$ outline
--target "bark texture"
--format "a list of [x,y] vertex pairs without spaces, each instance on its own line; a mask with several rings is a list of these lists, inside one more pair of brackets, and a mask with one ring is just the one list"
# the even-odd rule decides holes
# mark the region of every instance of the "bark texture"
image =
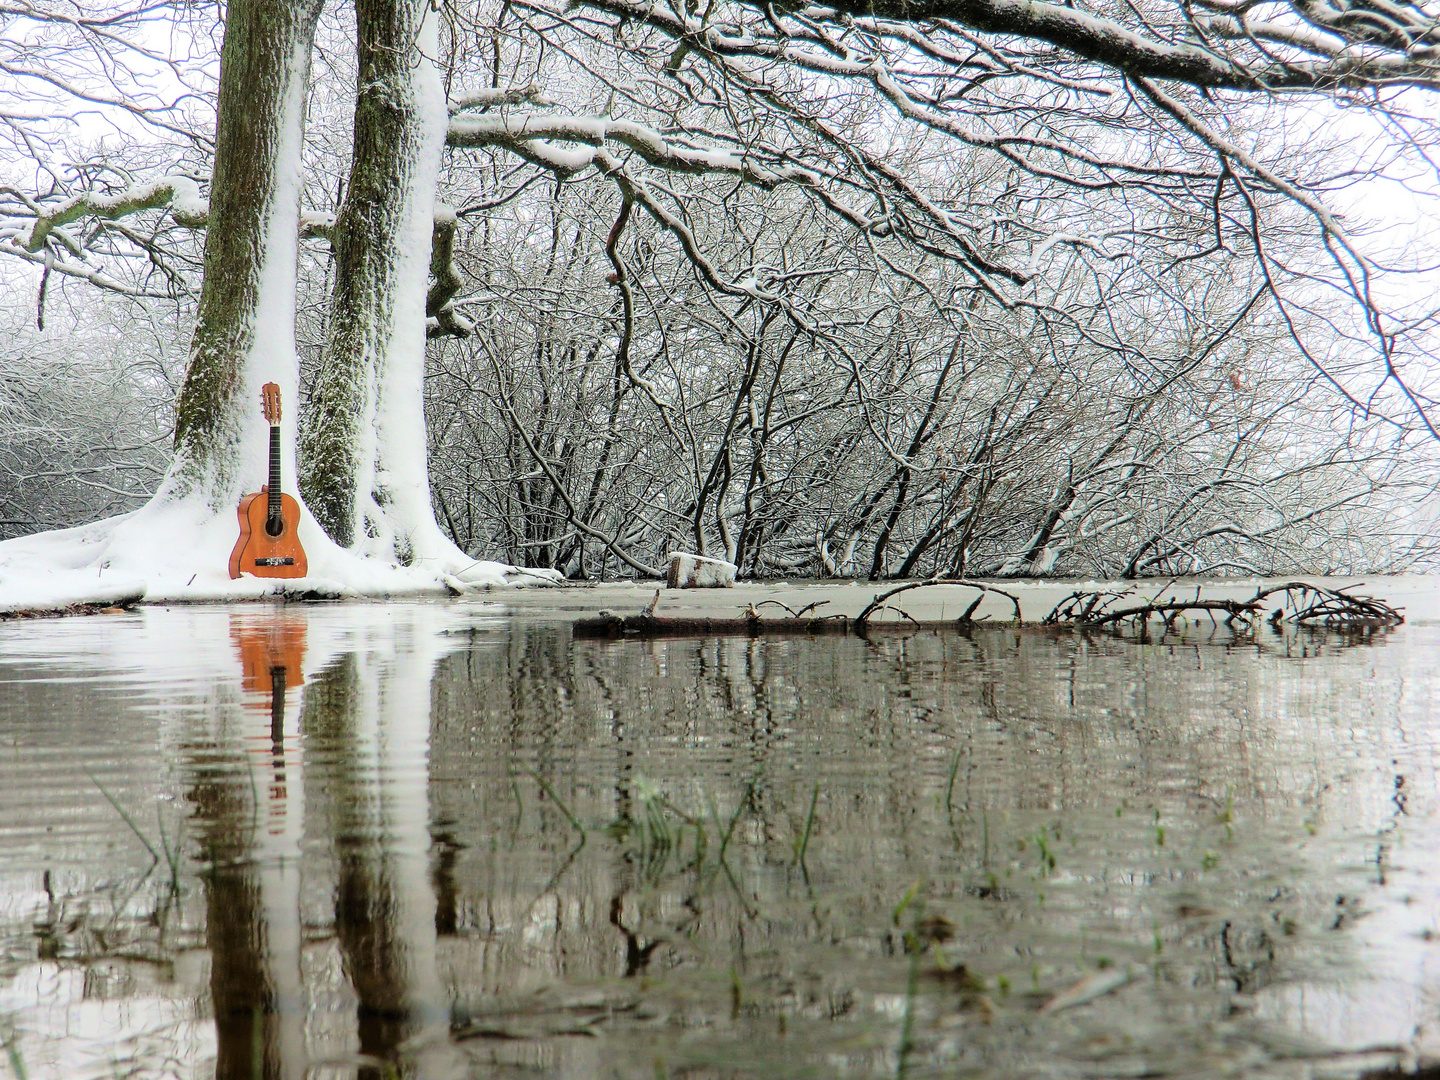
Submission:
[[[298,107],[321,0],[234,0],[227,9],[218,94],[215,163],[211,187],[204,279],[190,361],[177,404],[175,443],[177,455],[171,476],[171,497],[202,491],[216,509],[231,502],[238,490],[246,421],[259,410],[248,398],[247,365],[255,342],[263,291],[281,291],[285,282],[265,280],[266,263],[284,258],[283,245],[267,245],[267,235],[278,210],[298,214],[298,171],[298,146],[303,110]],[[289,270],[293,293],[293,253]]]

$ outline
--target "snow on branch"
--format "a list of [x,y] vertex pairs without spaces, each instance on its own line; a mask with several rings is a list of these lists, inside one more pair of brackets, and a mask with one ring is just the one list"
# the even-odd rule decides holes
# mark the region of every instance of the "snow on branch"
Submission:
[[775,163],[765,164],[748,155],[725,149],[691,145],[650,126],[631,121],[572,115],[525,114],[513,115],[451,116],[448,144],[457,147],[502,146],[555,171],[572,175],[596,163],[597,154],[548,145],[553,142],[576,143],[596,148],[612,142],[630,149],[652,166],[670,171],[695,174],[715,173],[732,174],[751,184],[768,189],[787,182],[812,186],[818,178],[811,170]]
[[37,215],[28,232],[7,236],[29,253],[38,253],[53,234],[78,254],[81,245],[61,232],[64,226],[88,217],[95,217],[115,220],[143,210],[167,207],[177,223],[190,227],[202,227],[208,219],[208,201],[202,197],[196,179],[185,175],[169,175],[157,180],[133,185],[116,194],[87,192],[70,197],[52,208],[44,208],[28,199],[23,199]]
[[426,299],[427,337],[450,336],[461,338],[470,337],[474,332],[474,326],[465,316],[455,309],[452,301],[463,286],[464,280],[454,262],[454,242],[458,219],[452,207],[437,203],[434,216],[430,269],[431,283]]
[[1337,40],[1333,47],[1320,38],[1270,23],[1261,24],[1266,36],[1292,46],[1302,55],[1278,57],[1261,49],[1245,56],[1218,52],[1192,40],[1166,41],[1149,22],[1136,29],[1074,5],[1026,0],[837,0],[826,6],[815,5],[798,14],[818,22],[868,18],[914,23],[947,20],[987,33],[1044,41],[1081,58],[1097,62],[1132,76],[1182,82],[1197,86],[1258,91],[1282,89],[1328,89],[1374,83],[1440,87],[1440,45],[1434,44],[1440,20],[1409,4],[1384,5],[1398,15],[1377,23],[1375,17],[1383,5],[1344,0],[1327,4],[1308,2],[1286,5],[1286,16],[1297,15]]
[[11,255],[59,274],[89,283],[105,290],[128,296],[156,299],[169,299],[169,293],[128,285],[97,268],[55,256],[54,250],[48,249],[43,252],[29,252],[12,237],[0,239],[0,254]]
[[[844,208],[821,190],[822,175],[814,170],[775,162],[763,163],[750,156],[729,150],[696,146],[638,122],[579,116],[528,114],[512,116],[496,115],[451,118],[448,145],[460,147],[498,146],[561,176],[571,176],[593,166],[623,185],[638,184],[634,196],[664,227],[682,239],[688,255],[706,277],[711,277],[686,229],[657,206],[639,179],[625,169],[603,148],[607,142],[624,146],[650,165],[669,171],[693,174],[729,174],[765,190],[790,182],[818,192],[828,205],[858,227],[870,230],[875,224]],[[955,249],[944,253],[965,263],[1002,303],[1012,303],[1001,280],[1020,286],[1028,280],[1026,274],[984,257],[951,214],[926,196],[897,169],[833,133],[835,139],[929,218],[944,233]],[[727,285],[720,288],[735,295],[752,293],[750,289]],[[753,294],[764,301],[774,298],[763,290]],[[814,121],[817,131],[828,126]]]
[[[967,30],[995,36],[995,56],[1008,62],[1023,50],[1013,48],[1014,41],[1044,42],[1074,56],[1125,74],[1212,88],[1262,92],[1299,89],[1331,92],[1338,88],[1376,85],[1440,87],[1440,19],[1411,4],[1352,0],[1302,0],[1281,6],[1280,19],[1256,19],[1253,12],[1262,5],[1214,0],[1202,6],[1224,14],[1192,15],[1178,25],[1137,17],[1133,26],[1074,4],[1026,0],[836,0],[778,16],[773,8],[753,3],[770,14],[772,28],[729,25],[645,0],[583,0],[584,7],[652,25],[717,55],[768,57],[841,77],[863,74],[863,62],[849,46],[854,30],[902,40],[957,69],[975,61],[937,46],[933,30]],[[1248,48],[1216,48],[1205,39],[1211,35]],[[543,0],[527,0],[525,7],[555,14]],[[796,48],[801,41],[819,44],[820,50]],[[1258,42],[1285,46],[1282,55]]]
[[692,230],[676,215],[664,207],[643,181],[629,172],[622,163],[602,149],[596,151],[596,166],[615,182],[625,198],[643,207],[658,224],[676,237],[690,262],[713,289],[728,295],[753,298],[760,301],[779,304],[793,320],[807,330],[815,330],[813,324],[782,296],[762,287],[752,274],[734,282],[726,281],[706,257]]
[[526,103],[543,106],[551,104],[538,84],[532,83],[524,87],[514,88],[485,88],[456,96],[447,103],[448,111],[452,116],[465,110]]
[[319,238],[332,239],[332,233],[336,223],[336,218],[334,214],[328,211],[319,211],[302,208],[299,219],[299,239],[314,239]]
[[[166,208],[176,223],[196,230],[208,225],[209,203],[201,194],[197,178],[185,175],[168,175],[157,180],[135,184],[116,194],[88,192],[72,196],[50,207],[14,187],[0,186],[0,195],[7,195],[24,206],[32,221],[25,225],[0,226],[0,240],[12,254],[17,248],[31,254],[39,254],[53,238],[78,256],[82,254],[83,245],[63,230],[65,226],[90,217],[116,221],[144,210]],[[300,239],[330,238],[336,223],[335,215],[328,211],[302,209],[299,220]]]

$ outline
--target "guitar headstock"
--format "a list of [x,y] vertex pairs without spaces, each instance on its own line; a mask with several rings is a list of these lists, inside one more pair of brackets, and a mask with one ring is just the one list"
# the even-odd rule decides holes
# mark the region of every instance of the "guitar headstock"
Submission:
[[281,423],[281,398],[279,385],[273,382],[268,382],[262,387],[261,396],[264,415],[268,423],[273,426]]

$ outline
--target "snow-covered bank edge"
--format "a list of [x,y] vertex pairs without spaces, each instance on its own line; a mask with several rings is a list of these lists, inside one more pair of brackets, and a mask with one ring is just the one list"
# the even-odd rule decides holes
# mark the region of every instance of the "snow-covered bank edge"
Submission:
[[51,613],[121,604],[299,599],[389,599],[450,596],[491,589],[557,585],[564,580],[557,572],[464,557],[418,561],[408,567],[336,547],[307,513],[299,531],[308,554],[311,574],[301,579],[229,578],[228,557],[238,535],[238,522],[185,503],[151,505],[142,510],[75,528],[45,532],[0,542],[0,615]]
[[96,582],[92,574],[79,581],[80,575],[65,575],[56,580],[51,574],[40,579],[12,584],[0,577],[0,619],[36,615],[88,614],[98,610],[129,607],[141,601],[145,594],[144,582],[117,580]]
[[[730,589],[668,589],[653,581],[597,583],[565,581],[554,571],[519,568],[497,562],[475,561],[453,573],[423,565],[405,567],[328,546],[311,557],[312,576],[289,580],[243,578],[231,581],[224,569],[182,574],[179,558],[171,571],[147,579],[135,571],[135,559],[119,559],[120,565],[102,566],[94,531],[114,532],[118,518],[97,525],[0,542],[0,618],[21,614],[62,614],[137,603],[156,604],[296,600],[380,601],[414,599],[479,598],[501,602],[507,615],[551,621],[575,622],[608,612],[628,618],[652,608],[662,618],[734,620],[753,608],[770,620],[811,606],[811,616],[856,618],[865,607],[896,584],[834,581],[739,581]],[[1261,587],[1292,579],[1251,579],[1124,582],[1027,579],[986,583],[1017,597],[1023,625],[1036,625],[1061,601],[1078,590],[1135,588],[1138,599],[1193,597],[1198,585],[1207,599],[1248,599]],[[1306,577],[1299,579],[1330,587],[1354,588],[1401,608],[1408,622],[1440,622],[1440,577],[1406,576],[1367,578]],[[977,597],[973,587],[935,584],[897,596],[873,615],[873,622],[954,622]],[[1013,625],[1014,607],[1006,596],[990,592],[970,617],[993,626]],[[194,565],[194,551],[182,561]],[[223,557],[210,554],[211,567]]]
[[475,580],[466,580],[447,575],[441,580],[425,574],[395,575],[395,579],[369,588],[359,588],[336,581],[315,577],[285,580],[243,578],[220,588],[209,582],[188,587],[152,589],[143,581],[115,576],[98,577],[89,571],[35,571],[25,578],[0,570],[0,619],[26,616],[91,614],[101,610],[145,604],[341,600],[373,601],[449,597],[531,587],[554,587],[563,583],[526,569],[483,560],[475,564]]

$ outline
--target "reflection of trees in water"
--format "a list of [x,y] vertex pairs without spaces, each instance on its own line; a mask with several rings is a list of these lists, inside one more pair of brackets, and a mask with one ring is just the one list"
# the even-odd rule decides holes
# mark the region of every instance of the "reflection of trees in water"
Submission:
[[[212,997],[217,1039],[217,1076],[254,1080],[305,1076],[308,1060],[334,1057],[359,1062],[357,1077],[390,1077],[401,1044],[449,1020],[435,973],[436,910],[429,863],[427,710],[434,643],[422,632],[418,641],[382,642],[337,657],[306,684],[298,717],[286,722],[284,683],[246,686],[265,701],[239,713],[236,731],[222,718],[219,736],[187,740],[187,793],[202,860]],[[305,1018],[338,1005],[326,968],[313,954],[333,936],[346,986],[338,998],[353,1003],[353,1045],[343,1027],[312,1025],[307,1046]],[[436,1065],[434,1052],[423,1047],[410,1055],[422,1072]]]
[[[885,916],[911,881],[926,879],[931,904],[951,904],[977,927],[960,942],[982,965],[1014,966],[1013,954],[1068,963],[1087,934],[1096,953],[1179,946],[1212,985],[1253,991],[1263,983],[1295,920],[1321,920],[1325,887],[1292,889],[1290,879],[1322,868],[1276,863],[1274,841],[1324,813],[1347,813],[1359,829],[1380,825],[1369,780],[1330,791],[1323,782],[1345,739],[1336,698],[1394,713],[1394,702],[1353,677],[1365,658],[1306,672],[1252,646],[1160,645],[1012,632],[811,641],[725,640],[571,644],[553,630],[517,629],[507,647],[450,658],[436,675],[435,769],[469,782],[436,784],[433,797],[456,845],[457,934],[483,937],[482,988],[509,994],[559,976],[596,978],[645,970],[707,967],[792,979],[820,941],[876,956],[896,950]],[[508,762],[532,766],[598,840],[551,882],[573,839],[568,818]],[[642,801],[663,807],[671,829],[688,837],[659,864]],[[818,822],[804,876],[793,851],[818,776]],[[1185,900],[1227,874],[1233,888],[1225,907]],[[724,861],[717,859],[718,837],[743,797],[744,805]],[[697,828],[706,829],[709,852],[696,858]]]
[[217,1080],[268,1078],[285,1075],[279,1055],[281,1043],[277,1029],[279,1005],[267,961],[266,921],[251,849],[255,815],[247,776],[230,762],[216,761],[217,753],[208,761],[194,763],[188,791],[202,859],[207,868],[201,876],[205,893],[206,945],[211,957],[210,994],[216,1032]]
[[[328,811],[324,822],[335,869],[334,924],[346,976],[355,995],[359,1052],[374,1064],[361,1069],[360,1077],[393,1075],[395,1057],[403,1043],[448,1022],[448,1004],[441,992],[435,970],[436,936],[440,921],[430,857],[428,729],[428,702],[433,655],[429,642],[409,643],[392,652],[343,655],[316,677],[300,715],[310,765],[306,783],[324,792]],[[437,1063],[417,1064],[422,1074]]]
[[[387,1060],[407,1033],[410,1016],[403,942],[397,941],[400,923],[383,853],[384,836],[373,750],[365,742],[363,703],[356,655],[349,654],[334,662],[316,677],[307,693],[300,720],[309,748],[322,749],[316,766],[307,771],[307,783],[325,790],[329,808],[328,834],[332,839],[336,879],[333,923],[343,958],[345,974],[358,1001],[356,1011],[359,1052],[379,1062]],[[379,1077],[378,1069],[364,1069],[362,1075]]]
[[[520,626],[465,642],[413,628],[315,651],[323,667],[290,686],[288,714],[276,726],[274,685],[191,714],[178,743],[201,879],[220,1076],[288,1077],[306,1062],[344,1059],[374,1078],[392,1067],[450,1069],[455,1063],[414,1061],[446,1030],[453,998],[474,1066],[590,1067],[597,1043],[548,1038],[605,1017],[634,1038],[605,1044],[607,1054],[639,1053],[663,1032],[695,1030],[755,1053],[779,1052],[778,1017],[815,1027],[785,1036],[794,1054],[825,1054],[823,1028],[842,1022],[878,1032],[847,1060],[884,1068],[895,1020],[874,1003],[905,988],[905,936],[923,915],[954,924],[944,952],[996,995],[1000,977],[1037,1002],[1104,959],[1153,967],[1155,991],[1127,996],[1110,1022],[1222,1016],[1233,995],[1253,998],[1296,978],[1297,960],[1341,955],[1347,936],[1316,934],[1361,918],[1366,902],[1344,864],[1356,846],[1303,847],[1309,827],[1378,832],[1422,804],[1434,780],[1411,769],[1396,787],[1398,681],[1366,678],[1376,654],[1357,649],[1312,666],[1248,646],[1161,645],[1013,632],[780,641],[572,642],[562,629]],[[1023,1046],[1013,1025],[1034,1014],[1014,1006],[966,1037],[980,1056]],[[927,982],[936,1008],[988,1016],[969,982]],[[598,988],[587,1013],[554,987]],[[917,1054],[938,1053],[939,1037],[920,1025]],[[891,913],[918,881],[917,904],[902,921]]]

